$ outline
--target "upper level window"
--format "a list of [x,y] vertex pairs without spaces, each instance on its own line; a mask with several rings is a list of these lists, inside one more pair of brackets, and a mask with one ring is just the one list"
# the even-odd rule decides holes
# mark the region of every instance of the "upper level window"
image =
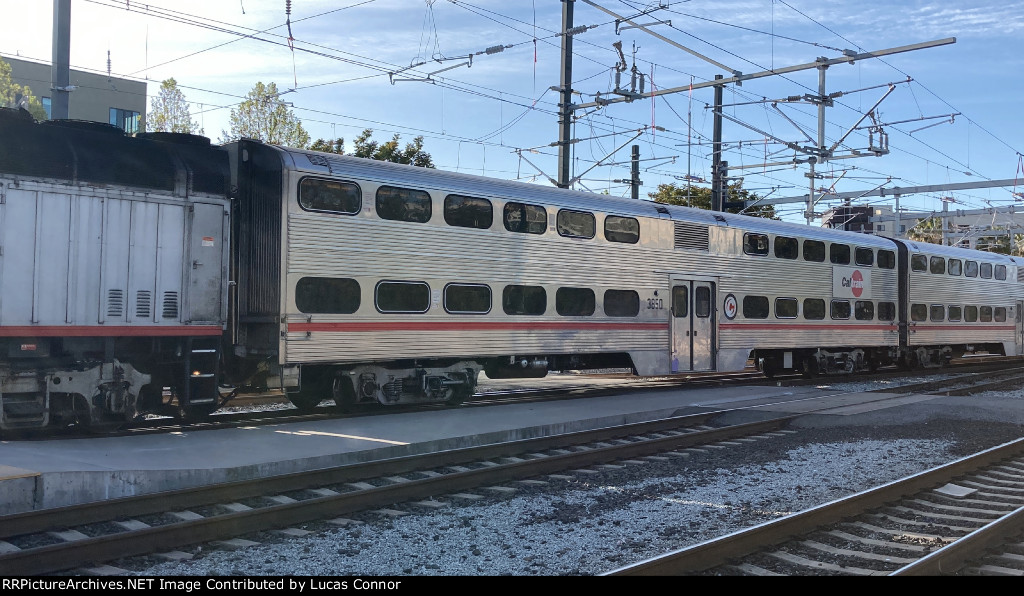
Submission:
[[444,203],[444,220],[451,226],[485,229],[490,228],[493,220],[493,210],[490,201],[485,199],[451,194],[446,196]]
[[929,266],[930,273],[935,274],[944,274],[946,269],[946,263],[944,258],[935,256],[931,256]]
[[630,243],[638,243],[640,236],[640,228],[638,220],[634,218],[614,216],[609,215],[605,219],[605,236],[607,240],[611,242]]
[[503,211],[503,221],[505,229],[512,232],[542,234],[547,230],[547,211],[543,207],[515,202],[505,203]]
[[444,289],[444,307],[447,312],[459,314],[487,314],[491,308],[491,290],[489,286],[478,284],[448,284]]
[[962,274],[962,261],[959,259],[952,259],[952,258],[948,260],[948,275],[959,276]]
[[980,264],[980,277],[983,279],[988,279],[992,278],[992,270],[993,268],[991,263],[986,263],[984,262]]
[[965,277],[977,277],[979,270],[978,262],[969,260],[965,261],[964,272]]
[[825,243],[820,241],[812,240],[805,240],[803,244],[804,258],[805,261],[820,262],[824,262],[825,258]]
[[1000,280],[1006,280],[1006,265],[996,265],[994,271],[995,279]]
[[432,211],[430,194],[424,191],[390,186],[380,186],[376,194],[376,209],[378,216],[384,219],[422,223],[429,221]]
[[911,267],[912,271],[927,271],[928,267],[927,256],[920,254],[915,254],[911,256]]
[[561,236],[585,238],[593,238],[596,233],[596,221],[595,217],[592,213],[579,211],[575,211],[563,209],[557,213],[556,222],[557,231]]
[[562,316],[590,316],[594,314],[596,307],[595,295],[594,291],[588,288],[560,287],[556,292],[556,312]]
[[850,248],[848,245],[840,244],[832,244],[830,247],[830,262],[834,264],[850,264]]
[[767,255],[769,251],[769,240],[767,235],[763,234],[749,233],[745,233],[743,237],[743,250],[745,254],[754,255]]
[[296,283],[295,296],[296,307],[300,312],[312,314],[350,314],[357,311],[361,301],[359,284],[356,280],[345,278],[303,277]]
[[430,309],[430,288],[426,283],[420,282],[394,281],[382,281],[377,284],[376,291],[376,307],[380,312],[389,313],[423,313]]
[[879,268],[888,269],[894,269],[896,265],[895,251],[883,250],[879,250],[877,253],[877,262]]
[[616,290],[610,289],[605,291],[603,300],[605,314],[610,317],[633,317],[639,315],[640,303],[638,292],[631,290]]
[[121,129],[130,134],[139,132],[141,119],[139,112],[111,107],[109,110],[109,124],[116,126]]
[[546,290],[541,286],[508,285],[504,289],[502,299],[503,311],[509,315],[542,315],[546,310]]
[[780,236],[776,236],[774,243],[774,253],[777,258],[790,259],[795,259],[798,257],[799,249],[798,241],[794,238]]
[[299,204],[302,209],[335,213],[352,214],[358,213],[361,207],[361,196],[360,187],[353,183],[314,178],[303,178],[299,185]]
[[855,264],[859,266],[872,266],[874,262],[874,252],[871,248],[859,247],[855,251]]

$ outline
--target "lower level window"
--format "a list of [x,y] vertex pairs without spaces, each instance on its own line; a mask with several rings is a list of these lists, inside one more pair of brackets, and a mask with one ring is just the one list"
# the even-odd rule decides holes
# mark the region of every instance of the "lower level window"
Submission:
[[485,314],[491,310],[491,288],[485,285],[475,284],[448,284],[444,290],[444,307],[449,313],[464,314]]
[[428,285],[423,282],[397,281],[381,281],[376,288],[376,307],[380,312],[391,313],[424,313],[430,308],[430,290]]
[[556,310],[559,315],[564,316],[590,316],[594,314],[596,307],[596,300],[594,291],[588,288],[561,287],[556,292]]
[[851,314],[851,306],[849,301],[843,300],[833,300],[831,303],[831,310],[830,315],[832,319],[849,319]]
[[546,310],[546,290],[541,286],[508,285],[503,289],[502,304],[504,312],[509,315],[543,315]]
[[313,314],[317,313],[328,314],[350,314],[356,312],[360,305],[360,286],[356,280],[345,278],[303,277],[296,283],[295,296],[296,306],[300,312]]
[[769,301],[767,297],[763,296],[745,296],[743,299],[743,314],[744,318],[753,319],[764,319],[768,317],[769,313]]

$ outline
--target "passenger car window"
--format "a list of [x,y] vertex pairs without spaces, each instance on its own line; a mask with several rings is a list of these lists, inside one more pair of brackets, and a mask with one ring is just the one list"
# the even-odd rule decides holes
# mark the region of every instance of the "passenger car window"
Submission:
[[745,233],[743,237],[743,250],[745,254],[752,255],[767,255],[769,250],[769,243],[768,236],[764,234],[749,233]]
[[969,277],[973,278],[978,276],[979,271],[978,262],[969,260],[965,262],[964,273],[965,277]]
[[768,317],[769,313],[769,302],[767,297],[763,296],[744,296],[742,305],[744,318],[753,319],[764,319]]
[[930,259],[929,267],[930,273],[935,274],[945,274],[946,264],[944,258],[940,257],[932,256]]
[[952,258],[948,260],[948,275],[959,276],[962,274],[962,261],[959,259],[952,259]]
[[444,218],[447,223],[452,226],[482,229],[487,229],[491,227],[493,220],[493,209],[490,201],[480,198],[449,194],[444,201]]
[[785,319],[796,318],[798,314],[798,301],[794,298],[776,298],[775,303],[775,314],[776,318]]
[[639,241],[640,235],[640,228],[638,220],[634,218],[614,216],[609,215],[605,219],[605,237],[609,242],[630,243],[634,244]]
[[874,303],[870,301],[856,301],[854,305],[854,315],[856,320],[874,320]]
[[556,312],[562,316],[590,316],[594,314],[596,307],[596,300],[594,291],[588,288],[561,287],[556,290]]
[[945,309],[944,305],[938,304],[934,304],[930,306],[930,320],[934,322],[940,322],[945,320]]
[[1006,307],[995,307],[994,312],[994,320],[997,322],[1006,322]]
[[547,212],[543,207],[515,202],[505,203],[503,210],[503,222],[506,230],[519,233],[541,234],[545,233],[547,226]]
[[885,269],[894,269],[896,263],[895,252],[886,250],[879,250],[877,254],[877,262],[879,267]]
[[357,184],[333,180],[327,180],[315,178],[305,178],[300,181],[299,188],[299,205],[306,210],[348,214],[358,213],[361,207],[361,193],[360,188]]
[[825,246],[824,242],[813,240],[805,240],[803,243],[804,260],[814,262],[824,262],[825,258]]
[[634,317],[639,314],[640,304],[639,296],[637,292],[632,290],[616,290],[610,289],[605,291],[603,300],[605,314],[610,317]]
[[978,306],[964,306],[964,322],[976,322],[978,319]]
[[962,308],[959,306],[954,306],[952,305],[948,307],[948,320],[956,322],[961,320],[962,316]]
[[711,297],[710,288],[706,286],[697,286],[694,291],[694,314],[699,318],[706,318],[710,316],[711,312]]
[[980,277],[983,279],[990,279],[992,276],[992,263],[980,263]]
[[988,306],[981,306],[979,309],[979,322],[992,322],[992,307]]
[[422,223],[429,221],[432,212],[431,199],[429,193],[419,190],[387,186],[380,186],[376,194],[376,207],[377,215],[383,219]]
[[810,320],[823,320],[825,317],[825,303],[823,299],[808,298],[804,300],[803,307],[803,314],[805,319]]
[[871,248],[859,247],[855,251],[855,264],[859,266],[872,266],[874,262],[874,252]]
[[894,321],[896,314],[896,310],[895,303],[891,302],[878,302],[878,320],[883,321]]
[[596,235],[596,221],[595,216],[591,213],[587,212],[567,210],[563,209],[558,212],[556,218],[557,230],[560,235],[565,237],[592,238]]
[[491,309],[491,290],[489,286],[480,284],[448,284],[444,289],[444,307],[447,312],[455,314],[487,314]]
[[542,315],[546,310],[546,290],[541,286],[507,285],[503,291],[502,302],[504,312],[509,315]]
[[360,287],[357,280],[346,278],[304,277],[296,283],[295,296],[296,307],[300,312],[312,314],[318,313],[327,314],[350,314],[357,311],[361,302]]
[[776,236],[774,242],[774,253],[777,258],[790,259],[797,259],[799,251],[799,242],[794,238],[780,236]]
[[1006,280],[1006,265],[995,265],[994,275],[995,279],[1000,280]]
[[834,264],[850,264],[850,248],[848,245],[840,244],[832,244],[830,247],[830,262]]
[[923,304],[911,304],[911,321],[923,321],[927,320],[928,313],[928,309],[927,305]]
[[832,319],[849,319],[851,314],[851,306],[849,301],[843,300],[833,300],[831,303],[831,310],[830,315]]
[[911,267],[912,271],[920,271],[922,272],[927,271],[928,267],[927,258],[925,255],[917,254],[911,255]]
[[377,309],[381,312],[388,313],[422,313],[428,311],[430,304],[430,290],[428,285],[423,282],[395,281],[382,281],[377,284],[375,293]]

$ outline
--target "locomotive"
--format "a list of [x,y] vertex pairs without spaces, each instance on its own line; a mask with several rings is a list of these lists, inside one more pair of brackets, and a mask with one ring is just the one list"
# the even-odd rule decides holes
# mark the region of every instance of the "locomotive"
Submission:
[[219,146],[198,135],[141,132],[130,136],[109,125],[71,121],[36,122],[22,112],[2,110],[0,119],[0,431],[80,425],[102,431],[157,411],[202,418],[222,406],[239,387],[279,388],[302,410],[332,398],[341,409],[361,404],[458,403],[473,393],[481,372],[492,378],[543,377],[548,371],[627,367],[639,376],[742,370],[752,358],[768,378],[786,370],[809,375],[854,372],[885,366],[938,366],[966,352],[1022,355],[1022,260],[1015,257],[527,184],[240,140]]

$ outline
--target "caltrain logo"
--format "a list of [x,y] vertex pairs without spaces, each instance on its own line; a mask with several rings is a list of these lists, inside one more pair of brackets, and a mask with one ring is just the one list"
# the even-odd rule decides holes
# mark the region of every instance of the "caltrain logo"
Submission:
[[850,289],[854,297],[860,298],[864,290],[864,280],[863,275],[860,270],[855,270],[850,277],[843,277],[842,282],[843,287]]

